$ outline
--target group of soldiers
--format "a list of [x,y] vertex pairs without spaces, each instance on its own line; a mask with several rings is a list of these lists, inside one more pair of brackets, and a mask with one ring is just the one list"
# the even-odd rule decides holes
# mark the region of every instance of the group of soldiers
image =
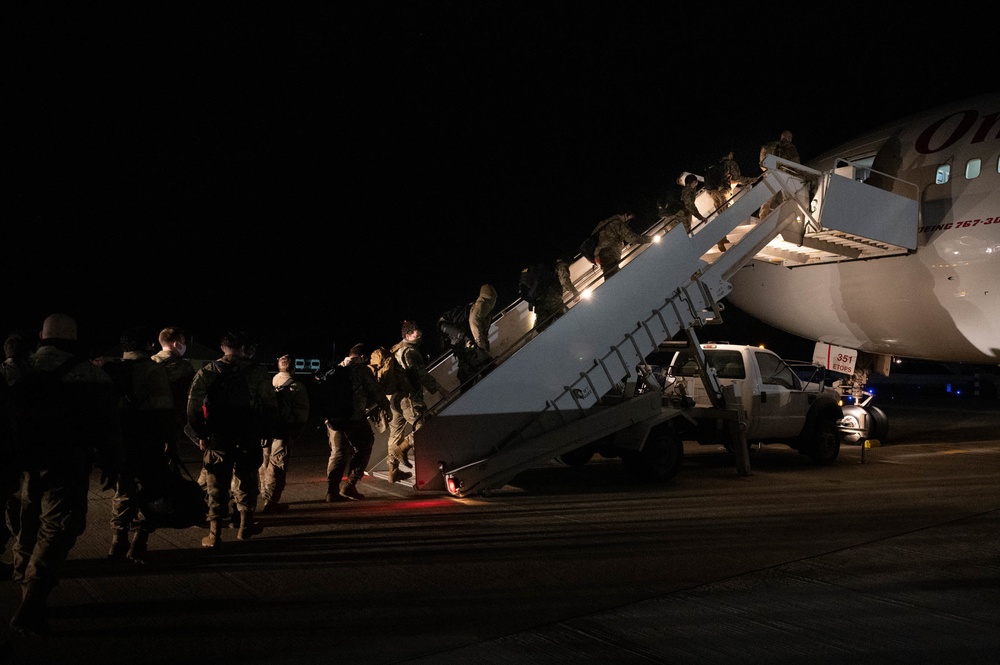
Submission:
[[[194,442],[202,452],[200,509],[209,527],[201,546],[218,549],[226,522],[234,522],[237,540],[248,540],[260,529],[253,517],[261,500],[261,513],[281,512],[289,452],[310,416],[310,389],[294,375],[294,357],[283,353],[274,376],[254,359],[255,345],[244,332],[228,332],[219,340],[222,357],[198,369],[185,357],[187,340],[183,329],[167,326],[158,335],[158,352],[140,328],[121,333],[121,357],[94,359],[81,351],[76,320],[59,312],[46,317],[37,339],[11,333],[5,343],[4,381],[0,381],[0,488],[5,516],[0,534],[5,567],[22,598],[10,624],[15,632],[33,636],[47,634],[47,598],[57,585],[69,554],[86,527],[91,474],[99,469],[101,490],[113,493],[110,504],[111,542],[107,557],[114,561],[147,562],[149,534],[170,524],[160,519],[159,506],[170,494],[183,464],[178,454],[179,441]],[[411,388],[388,396],[379,390],[362,346],[357,344],[340,365],[350,368],[353,407],[346,419],[325,419],[330,451],[327,502],[364,499],[356,486],[368,464],[375,437],[369,419],[374,406],[380,423],[389,429],[390,481],[395,482],[411,477],[408,453],[425,414],[423,390],[446,393],[428,372],[419,346],[423,334],[418,324],[406,322],[393,353],[406,374]]]

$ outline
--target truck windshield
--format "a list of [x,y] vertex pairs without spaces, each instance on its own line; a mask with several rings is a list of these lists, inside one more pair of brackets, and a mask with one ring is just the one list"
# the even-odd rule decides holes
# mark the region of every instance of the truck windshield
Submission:
[[[715,369],[718,378],[739,379],[747,378],[741,353],[733,350],[712,350],[704,350],[708,366]],[[696,376],[698,372],[696,360],[689,351],[681,351],[675,356],[670,373],[675,376]]]

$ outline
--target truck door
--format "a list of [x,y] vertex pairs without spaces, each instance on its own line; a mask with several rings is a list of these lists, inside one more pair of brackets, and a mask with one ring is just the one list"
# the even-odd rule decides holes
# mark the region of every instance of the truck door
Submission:
[[751,430],[750,436],[764,440],[772,438],[790,438],[798,435],[805,423],[805,418],[809,408],[808,395],[802,391],[801,380],[776,354],[765,350],[754,351],[754,355],[761,377],[760,393],[758,398],[756,427]]

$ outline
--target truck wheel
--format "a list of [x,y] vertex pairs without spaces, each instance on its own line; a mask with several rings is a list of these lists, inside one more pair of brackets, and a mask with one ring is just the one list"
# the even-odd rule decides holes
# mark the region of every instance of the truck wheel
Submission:
[[815,424],[809,448],[808,455],[813,462],[824,465],[833,463],[838,458],[841,444],[840,435],[835,419],[830,417],[821,417]]
[[669,480],[674,477],[681,467],[683,456],[683,444],[677,440],[668,432],[658,433],[652,432],[641,451],[630,451],[622,456],[623,463],[628,471],[640,480],[661,482]]
[[594,451],[592,447],[588,446],[585,446],[556,457],[557,461],[568,466],[581,466],[587,463],[593,457]]

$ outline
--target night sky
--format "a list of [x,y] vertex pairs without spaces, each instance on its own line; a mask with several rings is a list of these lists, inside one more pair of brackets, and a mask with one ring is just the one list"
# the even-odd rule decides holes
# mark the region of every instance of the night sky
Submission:
[[699,171],[732,147],[746,175],[756,175],[759,146],[790,128],[804,161],[864,131],[930,107],[990,91],[992,75],[975,73],[996,65],[995,26],[969,16],[925,18],[908,7],[904,15],[816,5],[799,19],[757,2],[721,15],[716,4],[680,13],[668,3],[411,3],[380,3],[381,9],[345,9],[348,3],[177,5],[63,13],[38,9],[5,20],[9,58],[3,250],[5,296],[0,331],[37,330],[46,314],[61,310],[79,318],[83,342],[93,350],[113,346],[124,327],[183,325],[198,342],[214,348],[225,329],[249,328],[265,345],[308,356],[343,351],[355,342],[391,345],[408,317],[429,329],[444,308],[474,299],[484,281],[497,286],[500,308],[514,301],[519,270],[530,262],[573,254],[598,220],[631,209],[642,227],[655,220],[655,202],[684,170]]

